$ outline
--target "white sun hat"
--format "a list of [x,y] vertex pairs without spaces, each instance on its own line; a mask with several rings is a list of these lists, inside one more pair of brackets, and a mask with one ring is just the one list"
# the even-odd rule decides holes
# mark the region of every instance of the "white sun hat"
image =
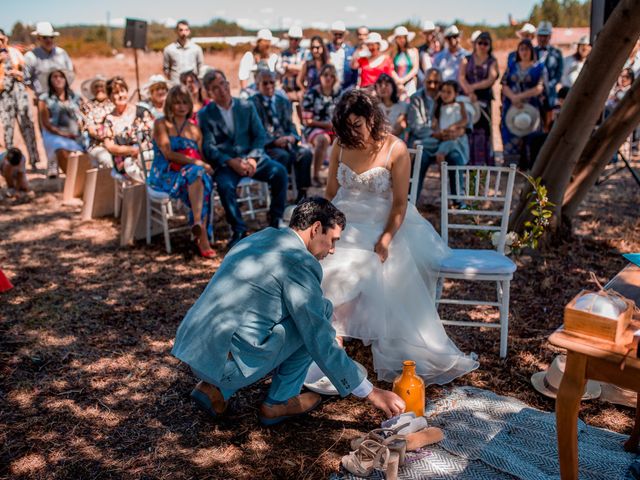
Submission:
[[287,34],[288,38],[299,39],[303,38],[303,32],[301,27],[297,26],[291,26],[289,29]]
[[380,45],[380,51],[383,52],[387,50],[389,46],[388,42],[382,38],[380,34],[376,32],[370,32],[367,37],[365,41],[365,44],[377,43]]
[[170,89],[171,85],[170,81],[166,79],[167,78],[160,74],[155,74],[150,76],[149,79],[141,88],[141,96],[144,98],[148,98],[150,94],[152,87],[156,85],[163,84],[166,86],[167,90]]
[[425,32],[435,31],[436,28],[434,22],[430,20],[427,20],[423,22],[422,27],[422,31]]
[[47,22],[38,22],[36,25],[36,30],[31,32],[31,35],[46,37],[50,37],[59,36],[60,34],[59,32],[55,31],[51,23]]
[[538,26],[537,30],[537,34],[540,35],[551,35],[552,33],[553,27],[551,22],[547,21],[541,21]]
[[509,131],[515,135],[522,137],[531,133],[538,129],[540,122],[540,113],[538,109],[531,104],[525,103],[520,109],[514,105],[512,105],[507,112],[505,119],[506,125]]
[[[531,378],[531,383],[536,390],[544,395],[552,398],[556,398],[561,381],[564,374],[566,363],[566,355],[557,355],[548,370],[536,373]],[[589,400],[598,398],[601,394],[601,387],[599,382],[589,380],[586,385],[582,400]]]
[[460,35],[460,31],[456,25],[449,25],[444,31],[444,37],[447,38],[451,37],[458,36]]
[[389,37],[388,36],[388,41],[390,42],[394,42],[397,36],[403,36],[407,37],[407,41],[410,42],[415,38],[415,32],[410,31],[404,26],[397,26],[394,30],[393,34]]
[[88,79],[83,81],[80,88],[82,95],[89,100],[94,100],[95,96],[92,90],[94,83],[98,81],[102,81],[106,82],[108,79],[104,75],[98,74]]
[[521,38],[525,35],[533,36],[536,32],[536,30],[535,26],[530,23],[525,23],[516,33],[516,35],[520,38]]
[[342,21],[336,21],[332,23],[330,30],[333,32],[346,32],[346,27],[344,22]]
[[260,29],[257,33],[256,41],[264,40],[272,42],[272,43],[277,41],[278,39],[277,38],[273,36],[272,32],[268,29],[264,28],[266,29]]
[[475,42],[482,32],[481,30],[476,30],[471,34],[470,39],[470,40],[472,43],[476,43]]

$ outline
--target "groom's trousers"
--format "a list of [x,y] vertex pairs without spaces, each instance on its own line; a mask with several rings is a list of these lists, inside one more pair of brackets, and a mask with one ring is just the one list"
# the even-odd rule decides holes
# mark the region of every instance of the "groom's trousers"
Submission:
[[226,400],[230,398],[237,390],[255,383],[273,371],[273,376],[267,399],[272,403],[283,402],[299,394],[310,366],[313,360],[303,342],[297,328],[291,320],[288,319],[279,324],[284,332],[284,342],[280,351],[264,364],[264,367],[247,377],[243,375],[232,356],[227,359],[222,377],[219,381],[214,381],[195,369],[192,369],[197,377],[218,387]]

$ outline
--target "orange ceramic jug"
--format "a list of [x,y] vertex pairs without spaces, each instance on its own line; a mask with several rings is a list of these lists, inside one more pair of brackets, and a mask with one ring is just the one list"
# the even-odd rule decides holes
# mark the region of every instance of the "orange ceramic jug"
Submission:
[[424,382],[415,372],[415,362],[410,360],[403,361],[403,372],[393,381],[393,392],[400,396],[406,402],[406,408],[405,412],[414,412],[417,417],[423,416],[425,407],[425,387]]

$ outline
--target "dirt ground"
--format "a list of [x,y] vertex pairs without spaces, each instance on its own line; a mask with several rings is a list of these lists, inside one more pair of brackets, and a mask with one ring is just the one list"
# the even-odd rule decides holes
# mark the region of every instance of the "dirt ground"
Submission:
[[[193,256],[186,233],[172,236],[174,254],[167,255],[158,237],[150,247],[141,242],[129,248],[118,247],[118,222],[111,218],[80,222],[79,208],[61,205],[61,196],[39,175],[30,175],[38,196],[31,203],[0,203],[0,266],[15,285],[15,289],[0,296],[0,478],[42,479],[193,479],[325,478],[338,469],[341,456],[348,452],[350,439],[378,425],[382,416],[357,398],[330,399],[311,415],[271,428],[262,428],[257,421],[257,409],[268,387],[269,379],[246,389],[232,400],[227,415],[213,423],[195,408],[188,396],[195,381],[189,370],[169,354],[177,326],[206,285],[220,263]],[[479,354],[480,369],[457,380],[452,385],[470,385],[517,398],[534,407],[553,412],[555,402],[538,394],[529,384],[530,375],[547,367],[558,350],[548,344],[548,335],[561,324],[563,306],[581,289],[587,287],[590,270],[604,283],[625,265],[620,252],[640,251],[640,221],[637,216],[640,191],[627,172],[620,172],[605,184],[593,189],[576,219],[574,239],[521,258],[512,284],[509,353],[505,360],[498,359],[498,331],[486,329],[447,328],[452,338],[463,351]],[[631,431],[633,410],[594,401],[582,403],[580,415],[587,423],[623,433]],[[423,213],[434,225],[438,225],[438,175],[431,170],[426,186]],[[347,343],[347,352],[373,372],[370,350],[357,342]],[[442,311],[447,318],[466,318],[469,312],[450,308]],[[428,386],[427,401],[442,395],[446,388]],[[105,62],[78,65],[79,76]],[[474,318],[487,318],[490,314],[479,307],[469,313]],[[469,245],[475,238],[455,239],[453,246]],[[465,286],[450,283],[447,288],[463,291]]]

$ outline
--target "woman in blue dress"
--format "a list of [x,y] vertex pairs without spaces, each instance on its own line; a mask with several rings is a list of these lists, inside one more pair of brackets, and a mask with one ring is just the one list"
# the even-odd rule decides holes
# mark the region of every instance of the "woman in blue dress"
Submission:
[[540,127],[529,135],[522,137],[515,135],[508,129],[505,121],[507,112],[512,105],[519,107],[526,103],[530,104],[539,109],[542,104],[546,73],[546,69],[543,63],[537,61],[537,57],[533,46],[530,40],[526,39],[518,43],[516,61],[508,65],[507,69],[502,79],[502,91],[503,97],[501,130],[505,165],[512,163],[518,163],[521,167],[529,163],[527,151],[530,139],[536,136],[541,132]]
[[179,199],[190,208],[189,221],[192,226],[192,234],[200,255],[206,258],[214,258],[216,254],[209,242],[209,236],[214,226],[208,224],[213,183],[210,176],[213,172],[211,166],[202,160],[201,151],[202,136],[198,126],[189,121],[192,115],[193,105],[190,94],[183,85],[172,87],[167,96],[164,109],[164,116],[155,121],[154,130],[154,159],[148,179],[148,184],[153,188],[167,193],[173,198]]

